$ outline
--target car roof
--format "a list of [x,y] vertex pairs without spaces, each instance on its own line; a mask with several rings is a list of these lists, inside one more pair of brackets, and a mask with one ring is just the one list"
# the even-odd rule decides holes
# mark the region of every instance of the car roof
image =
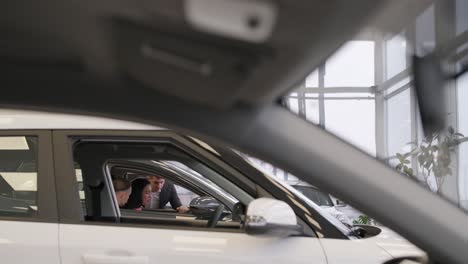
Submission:
[[[207,17],[214,14],[202,12],[194,15],[191,11],[193,6],[202,5],[204,1],[172,0],[148,1],[86,1],[23,0],[5,2],[0,10],[1,31],[4,40],[0,44],[0,55],[11,70],[16,66],[27,70],[29,63],[40,65],[43,71],[71,71],[102,80],[120,82],[122,74],[135,91],[142,85],[151,89],[146,92],[159,92],[192,102],[223,108],[240,103],[250,104],[269,103],[284,94],[344,43],[355,35],[370,20],[375,27],[396,30],[404,21],[401,10],[402,6],[410,19],[413,13],[426,6],[428,1],[346,0],[318,1],[300,0],[253,1],[251,5],[238,9],[249,11],[238,15],[248,17],[250,11],[260,18],[263,11],[271,15],[259,24],[258,30],[267,30],[269,34],[261,41],[247,41],[248,33],[238,37],[229,34],[222,28],[212,30],[198,27],[197,17]],[[214,11],[221,9],[230,1],[210,1]],[[66,95],[72,95],[78,99],[87,93],[67,94],[69,87],[64,85],[59,89]],[[111,100],[119,94],[108,90],[108,103],[117,104],[124,103]],[[396,12],[380,12],[390,1]],[[38,93],[49,87],[43,85],[35,89]],[[208,79],[199,68],[208,68]],[[398,11],[398,22],[391,16]],[[252,1],[233,1],[241,5]],[[55,77],[69,79],[66,74]],[[209,23],[224,25],[222,17],[218,23]],[[107,87],[102,85],[94,93]],[[69,107],[68,103],[62,102],[62,106]],[[345,21],[337,26],[336,21]],[[30,94],[17,94],[24,97]]]
[[19,110],[11,109],[0,109],[0,129],[4,129],[8,130],[15,129],[95,129],[118,130],[164,130],[164,128],[123,120],[91,116],[71,114],[55,113],[36,111]]

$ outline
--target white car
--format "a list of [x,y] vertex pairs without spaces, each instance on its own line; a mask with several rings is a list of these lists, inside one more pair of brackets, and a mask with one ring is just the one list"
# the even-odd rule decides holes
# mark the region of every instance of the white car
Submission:
[[315,187],[308,184],[296,184],[292,186],[303,194],[308,198],[326,210],[338,219],[343,223],[349,225],[353,225],[353,221],[357,221],[362,214],[362,213],[358,211],[350,206],[335,198],[335,199],[329,194],[322,191]]
[[[319,206],[294,189],[259,171],[235,151],[203,142],[192,137],[186,137],[169,130],[114,120],[78,116],[2,110],[0,120],[10,120],[0,128],[0,190],[0,223],[2,227],[0,253],[10,263],[159,263],[176,259],[181,262],[200,263],[254,263],[273,259],[277,262],[300,263],[378,263],[400,256],[421,256],[423,252],[388,229],[362,226],[358,231],[343,225]],[[157,174],[181,188],[187,189],[196,197],[208,197],[217,202],[204,208],[189,204],[191,212],[182,215],[171,209],[137,211],[119,208],[111,182],[114,177],[132,180],[144,174]]]

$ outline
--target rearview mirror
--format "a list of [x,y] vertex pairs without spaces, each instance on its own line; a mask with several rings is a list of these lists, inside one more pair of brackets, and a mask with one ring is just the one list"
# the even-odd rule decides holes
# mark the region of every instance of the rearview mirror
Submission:
[[253,201],[248,205],[245,225],[247,234],[254,235],[264,235],[285,237],[300,234],[300,227],[297,223],[296,215],[289,205],[282,201],[269,198],[260,198]]
[[446,111],[444,94],[444,86],[447,79],[442,69],[440,58],[433,54],[421,58],[414,56],[413,61],[414,85],[419,106],[424,133],[427,136],[442,130],[445,126]]

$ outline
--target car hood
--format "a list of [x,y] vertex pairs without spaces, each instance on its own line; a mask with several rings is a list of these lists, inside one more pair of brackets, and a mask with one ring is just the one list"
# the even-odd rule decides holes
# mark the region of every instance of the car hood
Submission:
[[364,239],[367,243],[371,243],[386,251],[390,255],[393,257],[412,256],[422,256],[426,253],[411,243],[407,240],[388,228],[379,226],[378,228],[382,231],[377,235],[370,238]]
[[424,256],[426,252],[424,252],[391,230],[387,228],[379,226],[372,226],[373,229],[379,230],[377,235],[368,238],[347,240],[339,239],[319,239],[327,255],[328,264],[339,263],[382,263],[396,257],[407,256]]

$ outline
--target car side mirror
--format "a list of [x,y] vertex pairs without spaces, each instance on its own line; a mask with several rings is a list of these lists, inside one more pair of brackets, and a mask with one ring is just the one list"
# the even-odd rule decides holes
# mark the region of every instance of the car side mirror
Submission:
[[336,206],[341,207],[347,206],[345,205],[347,204],[342,201],[338,199],[336,199]]
[[207,220],[211,218],[213,214],[216,210],[220,204],[217,200],[209,196],[200,196],[202,197],[197,197],[193,199],[190,203],[189,208],[191,213],[197,217],[199,219],[203,219]]
[[354,224],[352,228],[351,229],[354,234],[358,236],[363,238],[372,237],[379,235],[382,231],[382,229],[376,226],[359,224]]
[[246,233],[250,235],[263,235],[284,237],[301,234],[300,227],[297,223],[296,215],[290,206],[286,203],[282,201],[269,198],[260,198],[253,201],[248,205],[245,223]]

